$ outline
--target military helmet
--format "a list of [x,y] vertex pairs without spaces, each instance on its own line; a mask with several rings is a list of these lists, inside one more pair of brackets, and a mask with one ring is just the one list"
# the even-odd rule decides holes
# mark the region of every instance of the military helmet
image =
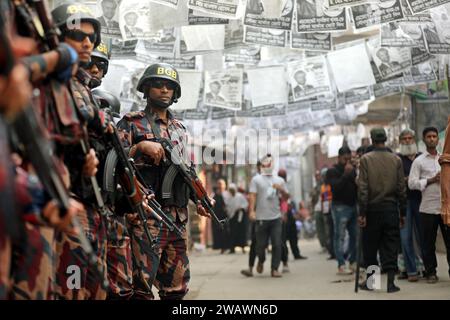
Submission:
[[119,99],[109,92],[101,89],[96,88],[92,90],[92,94],[95,99],[99,102],[101,109],[109,109],[111,112],[112,116],[116,118],[120,118],[120,111],[121,107]]
[[107,45],[103,42],[100,42],[100,43],[93,51],[91,55],[91,57],[95,57],[104,61],[105,63],[106,61],[106,68],[103,75],[107,75],[106,74],[108,70],[109,60],[111,55]]
[[144,93],[144,96],[146,96],[147,92],[144,92],[144,87],[147,82],[152,79],[164,79],[172,81],[176,83],[177,87],[175,90],[173,99],[176,100],[181,97],[181,90],[178,71],[170,64],[162,63],[158,63],[151,65],[145,70],[138,83],[137,88],[138,91]]
[[55,25],[62,31],[75,27],[77,22],[89,22],[93,24],[95,31],[97,35],[97,39],[94,44],[94,48],[100,44],[101,38],[101,28],[100,21],[96,19],[91,9],[85,5],[81,3],[73,2],[68,2],[57,7],[51,12]]

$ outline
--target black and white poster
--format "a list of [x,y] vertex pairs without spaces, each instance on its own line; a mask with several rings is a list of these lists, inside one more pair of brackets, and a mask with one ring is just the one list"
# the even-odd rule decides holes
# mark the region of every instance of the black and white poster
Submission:
[[162,29],[157,32],[152,34],[152,36],[144,40],[140,40],[138,47],[136,49],[137,52],[142,54],[149,53],[156,53],[162,55],[174,57],[177,41],[177,37],[176,28],[170,28],[168,29]]
[[331,9],[335,8],[339,8],[353,6],[368,2],[370,1],[364,0],[327,0],[328,2],[328,7]]
[[357,88],[347,91],[343,93],[344,97],[344,103],[347,104],[352,104],[364,101],[367,101],[371,99],[372,94],[370,88],[370,86],[367,87]]
[[188,24],[191,25],[202,25],[223,24],[227,24],[229,23],[229,19],[220,18],[208,15],[204,13],[194,11],[193,9],[189,9],[188,14]]
[[131,58],[136,57],[136,49],[138,42],[138,40],[132,40],[124,41],[118,38],[112,38],[111,47],[111,57],[115,59],[118,58]]
[[437,7],[443,4],[448,3],[450,2],[450,0],[406,0],[413,14],[421,13],[422,12],[432,8]]
[[257,46],[249,46],[245,47],[232,49],[225,51],[225,62],[232,62],[237,64],[250,65],[256,65],[260,62],[261,58],[261,48]]
[[447,31],[438,32],[437,26],[432,22],[422,25],[423,32],[426,39],[428,52],[431,54],[450,54],[450,36]]
[[255,27],[245,26],[244,29],[244,42],[248,44],[262,45],[266,46],[285,47],[288,45],[288,37],[289,31],[271,29],[259,28]]
[[392,47],[417,47],[426,48],[426,42],[425,37],[419,24],[415,23],[395,22],[384,24],[381,27],[381,46]]
[[388,81],[385,82],[373,85],[372,89],[374,94],[375,98],[380,98],[386,96],[398,94],[402,92],[402,86],[397,86],[399,85],[392,84]]
[[352,13],[354,26],[356,30],[366,29],[372,27],[385,23],[400,20],[404,18],[404,16],[400,0],[389,0],[387,1],[381,1],[377,3],[373,3],[363,4],[351,7],[351,11]]
[[302,100],[319,95],[326,94],[331,92],[331,85],[328,73],[327,63],[324,56],[318,56],[309,58],[296,62],[289,63],[287,68],[292,90],[292,93],[294,101]]
[[297,10],[297,32],[336,32],[345,31],[347,28],[347,20],[345,8],[327,9],[324,5],[326,0],[296,0]]
[[329,110],[333,110],[337,109],[337,101],[334,97],[334,99],[318,99],[310,102],[311,108],[312,111]]
[[205,71],[205,80],[204,103],[205,105],[234,110],[240,110],[242,101],[243,73],[242,69],[228,69],[225,71]]
[[238,7],[239,3],[239,0],[189,0],[188,4],[190,8],[205,12],[214,14],[218,16],[234,18],[236,17]]
[[230,20],[230,21],[226,26],[225,24],[224,49],[238,48],[245,45],[244,42],[244,27],[242,23],[240,21],[236,20]]
[[97,14],[96,16],[99,21],[101,25],[101,29],[102,35],[115,38],[122,38],[119,22],[120,13],[119,6],[122,1],[112,0],[103,0],[101,1],[97,1]]
[[436,81],[437,77],[432,65],[429,61],[421,64],[413,66],[408,70],[403,73],[404,82],[406,86],[408,86],[425,83]]
[[411,53],[412,65],[416,65],[424,62],[429,60],[434,57],[425,49],[416,47],[415,48],[411,48]]
[[292,27],[292,23],[294,10],[294,0],[283,0],[284,4],[283,9],[279,18],[273,18],[266,16],[263,4],[260,0],[247,0],[247,4],[245,12],[244,21],[244,25],[265,28],[286,30],[290,31]]
[[332,40],[331,33],[305,33],[291,32],[291,49],[299,49],[311,51],[332,51]]
[[381,76],[381,77],[385,79],[400,73],[404,70],[412,66],[411,53],[410,48],[396,47],[383,47],[377,46],[379,43],[379,41],[369,41],[367,44],[371,51],[372,58]]

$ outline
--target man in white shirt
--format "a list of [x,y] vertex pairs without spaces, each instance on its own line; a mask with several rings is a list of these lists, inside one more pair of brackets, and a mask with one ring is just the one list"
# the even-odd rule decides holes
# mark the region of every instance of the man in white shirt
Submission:
[[282,276],[278,270],[281,259],[281,248],[282,228],[281,213],[279,199],[281,197],[285,199],[289,199],[289,194],[286,189],[284,180],[280,177],[273,175],[273,159],[270,155],[266,155],[261,161],[261,174],[253,177],[251,181],[249,190],[250,194],[249,203],[249,208],[250,212],[249,216],[251,220],[256,220],[256,249],[259,260],[256,269],[258,273],[263,273],[263,264],[265,260],[265,250],[270,236],[272,247],[271,276],[277,278]]
[[427,148],[425,152],[414,160],[408,180],[409,189],[422,191],[422,199],[419,210],[422,228],[423,246],[423,259],[428,283],[435,283],[439,280],[436,275],[437,261],[435,253],[436,249],[435,245],[438,225],[440,227],[446,247],[447,253],[447,259],[450,269],[450,230],[444,224],[440,215],[441,206],[440,185],[440,166],[438,162],[439,156],[438,152],[436,148],[439,142],[438,131],[435,127],[428,127],[423,130],[423,140]]

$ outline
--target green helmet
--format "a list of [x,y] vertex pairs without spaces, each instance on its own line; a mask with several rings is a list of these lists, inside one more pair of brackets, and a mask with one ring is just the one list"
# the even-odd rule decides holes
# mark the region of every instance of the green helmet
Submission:
[[146,98],[147,94],[144,90],[145,85],[152,79],[164,79],[172,81],[176,83],[177,87],[175,90],[173,99],[175,103],[181,96],[181,90],[179,78],[179,73],[172,65],[164,63],[158,63],[150,66],[145,70],[139,81],[137,85],[137,91],[144,93],[144,98]]
[[61,5],[55,8],[51,13],[54,21],[57,27],[63,32],[68,29],[72,27],[78,22],[89,22],[93,24],[95,31],[97,35],[97,39],[94,44],[94,48],[100,44],[101,38],[101,26],[99,20],[95,18],[93,13],[90,8],[83,4],[75,2],[70,2]]
[[120,111],[121,107],[119,99],[115,96],[109,92],[101,89],[96,88],[92,90],[92,94],[95,99],[99,102],[101,110],[102,109],[109,109],[113,117],[118,118],[120,118]]
[[102,60],[106,62],[106,68],[104,72],[104,74],[105,76],[108,70],[109,60],[111,55],[107,45],[103,42],[100,42],[100,43],[93,51],[91,55],[91,57],[95,57]]

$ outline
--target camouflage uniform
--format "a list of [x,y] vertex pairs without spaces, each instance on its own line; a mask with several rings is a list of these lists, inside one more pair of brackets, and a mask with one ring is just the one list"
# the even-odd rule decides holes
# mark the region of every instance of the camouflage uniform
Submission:
[[16,185],[15,191],[16,195],[17,207],[23,221],[21,236],[15,241],[13,241],[12,264],[12,289],[10,294],[10,298],[16,300],[45,300],[52,299],[52,288],[54,273],[52,266],[53,264],[53,245],[54,229],[45,226],[45,222],[40,218],[42,210],[49,200],[45,195],[43,188],[36,176],[28,174],[20,168],[17,168]]
[[107,262],[108,260],[108,278],[110,289],[109,287],[108,299],[128,299],[133,295],[132,280],[132,264],[131,241],[127,227],[126,218],[114,215],[108,217]]
[[[165,225],[161,225],[153,219],[149,219],[148,223],[150,231],[156,241],[156,253],[150,247],[141,227],[134,225],[132,229],[132,248],[137,261],[134,268],[135,294],[138,298],[153,299],[153,296],[141,279],[146,279],[150,285],[154,283],[159,290],[160,299],[182,299],[188,291],[188,283],[190,279],[189,264],[187,253],[187,235],[186,230],[181,238],[176,232],[170,232]],[[181,154],[186,157],[185,146],[187,137],[185,128],[180,121],[175,119],[169,110],[167,124],[147,108],[145,111],[128,113],[118,122],[118,128],[122,130],[127,145],[132,146],[142,141],[156,139],[146,114],[153,117],[156,124],[160,129],[161,138],[168,138],[178,147]],[[155,190],[156,198],[162,205],[163,202],[159,199],[161,183],[160,179],[153,180],[151,176],[161,172],[161,168],[151,164],[151,160],[146,156],[137,152],[134,157],[137,167],[148,183]],[[180,228],[184,230],[188,219],[187,207],[166,206],[162,209],[171,217]]]
[[[86,299],[102,300],[106,298],[107,292],[100,285],[101,281],[83,259],[79,259],[84,255],[78,239],[59,232],[56,239],[56,249],[58,254],[56,288],[60,298],[81,300]],[[106,278],[107,239],[106,234],[106,223],[105,219],[92,204],[95,203],[95,198],[89,178],[83,176],[80,164],[84,163],[84,154],[80,146],[66,147],[64,160],[70,171],[71,189],[75,194],[75,198],[85,206],[87,214],[79,219],[97,257],[98,266]],[[103,134],[105,120],[103,112],[99,111],[92,98],[88,86],[91,78],[85,70],[79,69],[76,76],[71,79],[70,86],[79,115],[86,123],[89,134],[89,141],[97,152],[101,144],[96,142]],[[82,277],[80,289],[71,289],[66,285],[70,275],[65,272],[70,265],[76,265],[80,268]]]
[[0,203],[2,204],[0,207],[0,300],[4,300],[7,299],[10,288],[11,244],[11,236],[15,235],[17,231],[17,224],[15,210],[13,201],[14,197],[13,189],[12,168],[9,158],[10,154],[8,150],[6,132],[1,115],[0,116],[0,150],[4,150],[0,154]]

